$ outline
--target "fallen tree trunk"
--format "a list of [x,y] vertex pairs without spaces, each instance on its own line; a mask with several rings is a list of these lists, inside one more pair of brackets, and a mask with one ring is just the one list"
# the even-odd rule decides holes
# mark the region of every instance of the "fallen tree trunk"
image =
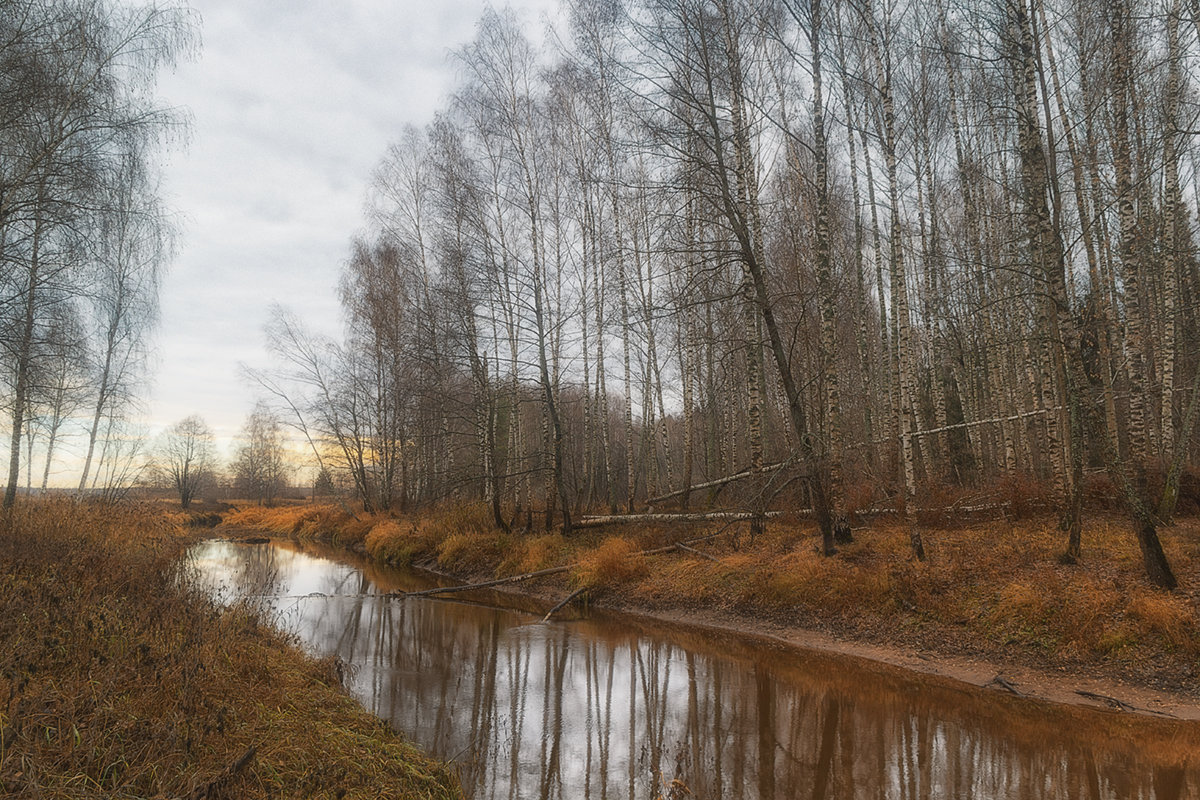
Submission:
[[697,484],[650,498],[645,501],[648,506],[688,493],[721,486],[753,475],[772,471],[783,467],[788,461],[765,465],[757,469],[750,469],[710,481]]
[[731,522],[764,518],[779,517],[783,512],[773,511],[760,514],[752,512],[667,513],[655,513],[582,517],[575,523],[574,528],[595,527],[612,524],[649,523],[658,522],[689,522],[722,521]]
[[993,679],[984,685],[984,687],[995,685],[1008,692],[1016,696],[1021,697],[1025,695],[1020,691],[1011,683],[998,674]]
[[413,592],[402,593],[402,597],[417,597],[460,592],[491,587],[504,584],[525,581],[533,578],[557,574],[570,570],[574,565],[565,565],[514,576],[470,584],[446,587],[435,587],[430,589]]
[[719,559],[709,554],[688,546],[682,543],[677,543],[675,546],[678,550],[692,554],[712,561],[717,563],[721,563]]
[[543,623],[548,622],[554,614],[566,606],[583,593],[587,591],[586,587],[576,590],[549,610],[542,620]]

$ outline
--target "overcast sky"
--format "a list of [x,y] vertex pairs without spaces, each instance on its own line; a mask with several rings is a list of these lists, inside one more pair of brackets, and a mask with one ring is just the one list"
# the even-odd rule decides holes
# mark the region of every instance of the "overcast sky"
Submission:
[[[157,367],[148,410],[152,433],[194,412],[207,419],[226,450],[254,402],[255,392],[239,377],[238,364],[268,365],[262,330],[273,302],[289,307],[317,330],[333,335],[341,333],[335,284],[352,235],[362,227],[362,211],[370,172],[405,124],[427,124],[454,84],[454,69],[449,53],[472,38],[485,2],[474,0],[190,0],[202,21],[203,48],[198,58],[161,77],[159,92],[165,103],[186,108],[193,120],[190,145],[169,154],[164,170],[165,200],[181,216],[182,238],[163,290]],[[531,39],[540,42],[546,16],[557,0],[524,0],[511,4],[524,16]]]

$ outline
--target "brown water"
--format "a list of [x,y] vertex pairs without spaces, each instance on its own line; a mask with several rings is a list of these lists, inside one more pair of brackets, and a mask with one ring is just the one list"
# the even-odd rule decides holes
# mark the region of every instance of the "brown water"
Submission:
[[436,756],[460,762],[463,783],[474,798],[705,798],[709,800],[808,798],[978,798],[1014,800],[1061,798],[1200,798],[1200,726],[1045,705],[834,656],[773,646],[769,643],[617,617],[562,618],[547,624],[512,599],[484,593],[475,601],[386,597],[385,592],[433,586],[429,577],[303,552],[283,544],[255,545],[209,542],[191,553],[202,587],[224,600],[243,596],[262,603],[282,628],[295,633],[318,654],[337,654],[351,666],[350,690],[366,706]]

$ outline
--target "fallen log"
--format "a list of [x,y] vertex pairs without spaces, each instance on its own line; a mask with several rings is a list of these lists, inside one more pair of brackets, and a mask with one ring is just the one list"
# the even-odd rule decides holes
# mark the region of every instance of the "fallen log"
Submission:
[[1025,696],[1014,685],[999,675],[998,673],[993,679],[986,684],[983,685],[986,687],[996,685],[1016,696]]
[[719,559],[709,554],[688,546],[682,543],[678,543],[674,546],[680,550],[712,561],[716,563],[720,563]]
[[[979,513],[989,511],[1004,511],[1012,504],[1005,502],[961,506],[951,505],[943,507],[923,507],[915,509],[915,513]],[[903,514],[900,509],[893,507],[875,507],[853,510],[848,513],[861,517],[896,514]],[[795,512],[799,514],[812,514],[811,509]]]
[[726,484],[761,473],[768,472],[781,468],[789,462],[784,461],[766,465],[757,469],[749,469],[727,476],[687,487],[650,498],[645,501],[648,506],[688,493],[726,485]]
[[554,614],[566,606],[583,593],[587,591],[586,587],[575,590],[564,599],[549,610],[542,620],[543,623],[548,622]]
[[566,572],[576,565],[566,565],[508,577],[476,583],[445,587],[436,587],[421,591],[402,593],[403,597],[417,597],[460,592],[491,587],[508,583],[520,582],[534,578]]
[[686,513],[658,513],[593,516],[582,517],[572,525],[576,528],[596,527],[606,525],[665,522],[746,521],[761,517],[770,518],[781,516],[783,512],[773,511],[760,514],[752,512],[708,512]]
[[1105,703],[1120,711],[1131,712],[1137,712],[1139,709],[1114,697],[1082,690],[1075,690],[1075,693],[1080,696]]

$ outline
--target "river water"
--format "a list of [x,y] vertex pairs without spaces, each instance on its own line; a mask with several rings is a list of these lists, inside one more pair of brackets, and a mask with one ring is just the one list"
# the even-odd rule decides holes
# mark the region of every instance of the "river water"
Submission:
[[471,600],[388,597],[387,592],[432,587],[430,577],[283,544],[251,545],[214,541],[196,547],[190,555],[201,587],[224,602],[241,599],[256,603],[319,655],[336,654],[349,665],[348,688],[362,703],[433,755],[458,762],[463,784],[473,798],[596,800],[841,798],[1025,800],[1128,798],[1163,800],[1200,797],[1200,736],[1196,725],[1055,707],[836,656],[776,646],[772,643],[624,617],[571,611],[547,624],[521,600],[484,592]]

